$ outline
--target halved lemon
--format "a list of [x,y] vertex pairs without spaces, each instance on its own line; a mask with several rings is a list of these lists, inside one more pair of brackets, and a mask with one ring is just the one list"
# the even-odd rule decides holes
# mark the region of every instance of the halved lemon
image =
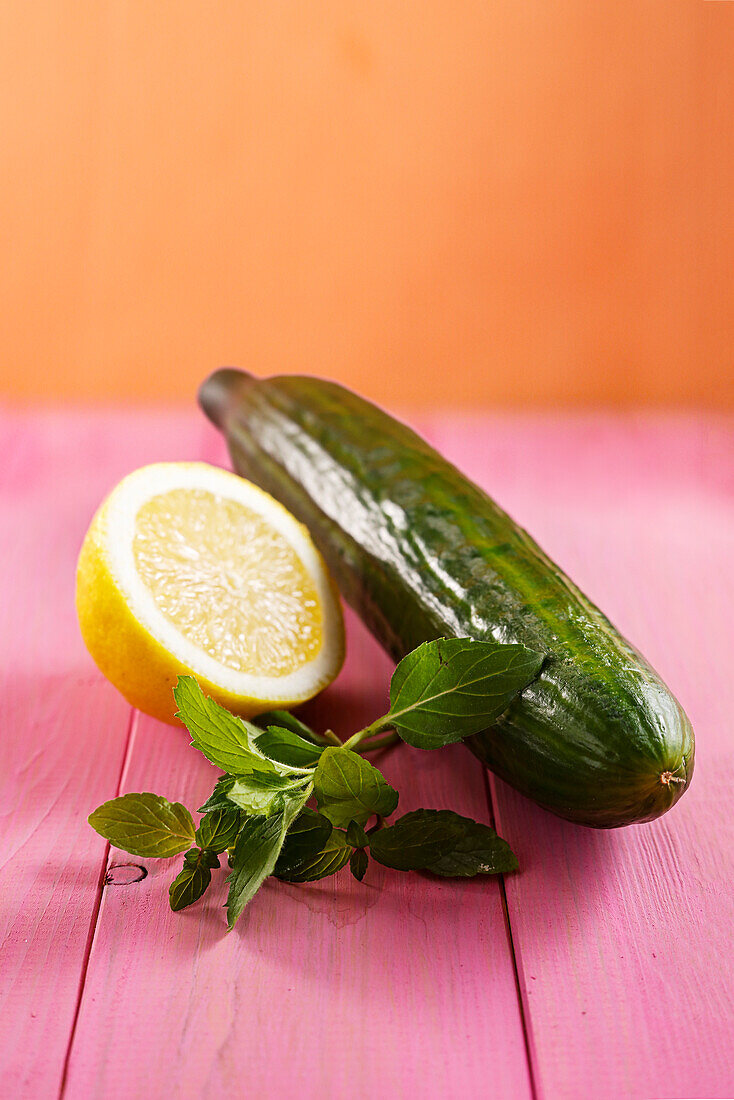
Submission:
[[143,467],[124,478],[101,505],[83,542],[77,569],[76,605],[83,638],[98,667],[136,708],[168,722],[175,722],[172,690],[179,675],[193,675],[206,693],[245,718],[275,707],[287,708],[313,697],[337,675],[344,657],[343,620],[336,590],[306,528],[270,495],[233,473],[202,463],[162,463]]

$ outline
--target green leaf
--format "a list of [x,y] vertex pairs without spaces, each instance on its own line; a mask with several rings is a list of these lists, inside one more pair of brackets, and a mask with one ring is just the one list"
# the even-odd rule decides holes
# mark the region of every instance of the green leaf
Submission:
[[384,723],[392,725],[404,741],[418,748],[433,749],[461,740],[490,726],[508,707],[516,695],[538,676],[544,660],[543,655],[516,644],[506,645],[491,641],[478,641],[467,638],[451,638],[425,643],[409,654],[398,665],[391,680],[390,695],[391,707]]
[[169,899],[171,908],[174,912],[181,910],[199,899],[210,885],[211,879],[211,868],[220,866],[217,856],[213,853],[194,848],[186,853],[182,870],[169,887]]
[[366,851],[362,848],[357,848],[352,853],[350,860],[350,869],[353,876],[360,882],[364,879],[368,865],[368,856]]
[[445,846],[446,832],[441,821],[434,816],[441,811],[418,810],[401,817],[393,824],[370,834],[370,851],[375,859],[386,866],[405,871],[424,868],[439,859]]
[[324,749],[314,774],[314,788],[319,809],[334,825],[343,826],[354,820],[361,824],[365,823],[372,814],[386,816],[394,811],[398,801],[398,793],[384,779],[380,772],[362,757],[349,749],[331,747]]
[[472,877],[478,874],[493,874],[513,872],[519,866],[517,858],[507,842],[488,826],[469,821],[463,836],[454,841],[438,860],[430,864],[426,870],[443,877]]
[[253,748],[253,743],[261,730],[231,713],[213,700],[205,696],[193,676],[179,677],[173,692],[178,708],[177,716],[183,721],[192,737],[192,745],[204,754],[214,764],[229,774],[240,775],[253,773],[276,774],[273,764]]
[[212,793],[207,800],[198,810],[199,813],[205,813],[212,812],[220,809],[230,811],[232,810],[232,804],[227,797],[227,793],[235,781],[235,777],[230,775],[225,774],[217,780]]
[[219,854],[234,845],[239,830],[241,819],[241,811],[230,804],[229,808],[219,808],[209,812],[202,818],[196,831],[196,840],[200,847]]
[[322,851],[332,832],[332,823],[324,816],[305,807],[289,829],[274,872],[278,876],[286,876],[311,860]]
[[317,763],[323,750],[298,734],[283,727],[269,726],[265,732],[258,736],[255,743],[258,749],[270,759],[282,764],[298,767],[308,767]]
[[352,847],[359,848],[366,848],[369,844],[369,839],[362,826],[357,821],[351,820],[346,828],[346,840]]
[[343,832],[334,829],[328,839],[317,853],[309,858],[305,858],[286,872],[277,872],[277,877],[293,883],[301,883],[319,880],[335,873],[343,867],[349,860],[352,849],[347,843]]
[[429,870],[445,876],[470,876],[480,873],[497,873],[513,870],[517,867],[517,861],[509,846],[490,828],[451,811],[419,810],[404,815],[393,824],[370,835],[370,852],[376,860],[386,866],[400,870]]
[[256,724],[264,729],[273,726],[286,729],[298,735],[302,738],[316,745],[322,746],[328,743],[325,738],[318,734],[298,718],[288,711],[282,710],[273,710],[259,715],[255,720]]
[[228,927],[232,928],[246,905],[254,896],[264,881],[273,871],[286,834],[285,812],[281,811],[268,818],[261,816],[248,818],[239,834],[231,856],[232,871],[228,879],[229,891],[227,902]]
[[236,777],[227,794],[227,798],[247,814],[268,816],[282,808],[285,794],[295,788],[292,780],[275,774],[266,776],[257,774]]
[[102,804],[88,818],[89,824],[113,845],[133,855],[148,858],[167,858],[177,855],[191,847],[195,839],[195,827],[190,813],[181,803],[173,803],[151,792],[127,794]]
[[288,829],[303,808],[310,794],[310,787],[305,790],[285,797],[283,809],[269,817],[261,816],[251,817],[246,820],[239,834],[231,855],[230,863],[232,871],[228,878],[229,890],[227,905],[228,928],[231,930],[247,904],[255,895],[266,878],[273,873],[279,855]]

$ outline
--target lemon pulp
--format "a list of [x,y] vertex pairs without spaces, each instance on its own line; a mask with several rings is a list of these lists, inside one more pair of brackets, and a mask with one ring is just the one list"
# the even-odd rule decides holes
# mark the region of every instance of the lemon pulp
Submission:
[[220,468],[201,463],[159,463],[136,470],[121,481],[99,508],[84,539],[78,562],[76,604],[82,636],[98,667],[136,708],[168,722],[176,720],[172,688],[180,675],[194,675],[205,693],[245,718],[276,708],[287,708],[313,697],[336,677],[344,657],[343,623],[336,588],[306,528],[279,503],[252,483]]
[[238,671],[270,676],[282,676],[313,660],[323,643],[320,604],[315,586],[287,539],[250,508],[202,489],[175,489],[149,499],[136,514],[133,552],[136,569],[160,611],[182,633],[217,660]]

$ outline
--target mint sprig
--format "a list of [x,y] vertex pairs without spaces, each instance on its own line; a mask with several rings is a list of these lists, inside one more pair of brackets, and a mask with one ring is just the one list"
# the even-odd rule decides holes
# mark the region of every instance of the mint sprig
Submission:
[[89,822],[95,830],[113,845],[139,857],[166,858],[174,856],[190,848],[195,840],[195,827],[190,812],[180,803],[172,803],[164,798],[148,792],[127,794],[102,804],[89,817]]
[[217,810],[222,810],[226,811],[233,808],[232,802],[228,799],[227,795],[235,781],[235,776],[227,774],[223,774],[216,782],[212,792],[203,805],[198,810],[199,813],[208,813]]
[[322,852],[333,831],[333,825],[326,817],[308,808],[304,808],[289,830],[275,868],[276,876],[286,878],[306,866]]
[[255,739],[255,743],[260,752],[273,761],[290,766],[309,767],[318,763],[323,748],[305,739],[298,733],[285,727],[271,725]]
[[391,678],[389,712],[349,739],[345,745],[350,748],[385,729],[391,728],[408,744],[423,749],[436,749],[462,740],[492,725],[509,706],[513,699],[538,676],[544,661],[543,655],[518,644],[506,644],[462,638],[450,638],[424,643],[400,661]]
[[379,770],[358,754],[346,748],[329,747],[324,749],[314,772],[314,788],[319,811],[337,826],[347,825],[352,819],[363,825],[372,815],[387,816],[395,810],[399,798],[398,793],[383,777]]
[[275,774],[271,775],[254,774],[235,777],[228,789],[226,796],[229,801],[233,803],[247,814],[268,816],[282,809],[286,798],[292,792],[300,788],[300,784],[294,784],[289,778]]
[[228,929],[232,928],[246,905],[253,897],[267,877],[273,873],[287,830],[285,814],[282,810],[269,818],[258,816],[248,818],[237,839],[231,858],[232,871],[228,879],[229,891],[226,905]]
[[254,742],[262,731],[243,719],[231,713],[215,701],[205,696],[193,677],[184,676],[179,678],[173,694],[179,708],[175,715],[183,721],[192,737],[192,746],[198,749],[214,764],[227,773],[241,775],[254,773],[273,774],[275,769],[271,761],[255,749]]
[[200,847],[217,855],[235,844],[241,825],[241,811],[230,803],[229,805],[207,812],[201,820],[195,834],[197,843]]
[[305,857],[287,868],[276,868],[275,873],[277,877],[292,883],[303,883],[316,881],[332,875],[346,865],[353,851],[342,830],[333,829],[330,835],[319,850],[309,857]]
[[404,658],[397,667],[391,681],[389,723],[407,743],[419,748],[434,749],[477,733],[491,725],[507,708],[516,695],[538,676],[544,657],[520,645],[503,645],[460,638],[450,638],[424,644]]
[[[243,720],[205,695],[193,677],[180,677],[174,691],[179,717],[190,732],[193,746],[224,771],[200,811],[203,815],[197,828],[186,807],[150,793],[127,794],[103,804],[90,815],[89,822],[107,841],[138,857],[169,858],[185,852],[183,867],[170,886],[170,905],[176,912],[202,897],[225,851],[230,865],[227,917],[229,930],[269,876],[294,883],[313,882],[337,872],[349,862],[352,875],[361,883],[368,871],[371,858],[394,870],[427,872],[448,878],[512,872],[518,866],[514,852],[490,827],[447,810],[422,809],[404,815],[389,825],[383,821],[397,809],[399,794],[361,754],[383,749],[399,738],[420,749],[434,749],[461,740],[492,724],[539,674],[544,657],[522,646],[461,639],[441,639],[422,645],[399,663],[391,679],[389,711],[342,743],[331,730],[317,733],[286,711],[272,711],[254,723]],[[319,811],[308,807],[313,798]]]
[[253,898],[267,877],[273,873],[288,830],[304,807],[311,791],[307,790],[289,793],[284,800],[282,809],[270,817],[256,816],[247,818],[236,840],[231,858],[232,873],[229,877],[229,892],[226,905],[227,909],[228,930],[232,929],[247,903]]
[[349,862],[352,875],[360,882],[364,879],[368,866],[368,856],[366,851],[361,848],[357,848],[352,851]]
[[508,872],[517,869],[518,863],[508,844],[489,827],[450,811],[418,810],[403,816],[392,825],[381,829],[370,838],[370,852],[376,860],[386,866],[402,871],[425,870],[448,877],[471,877],[477,874],[491,874]]
[[194,847],[184,855],[184,866],[169,888],[169,896],[172,911],[178,911],[199,900],[211,883],[211,868],[218,868],[220,864],[218,856],[212,852]]

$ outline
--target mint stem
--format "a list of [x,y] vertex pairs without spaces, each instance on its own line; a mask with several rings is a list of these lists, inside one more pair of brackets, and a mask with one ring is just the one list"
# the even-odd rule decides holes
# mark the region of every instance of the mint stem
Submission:
[[399,740],[398,734],[394,731],[379,735],[373,735],[360,743],[359,748],[362,753],[373,751],[388,747]]
[[344,742],[342,747],[353,750],[363,741],[369,738],[385,729],[390,727],[389,716],[383,715],[372,723],[361,730],[352,735],[348,740]]

